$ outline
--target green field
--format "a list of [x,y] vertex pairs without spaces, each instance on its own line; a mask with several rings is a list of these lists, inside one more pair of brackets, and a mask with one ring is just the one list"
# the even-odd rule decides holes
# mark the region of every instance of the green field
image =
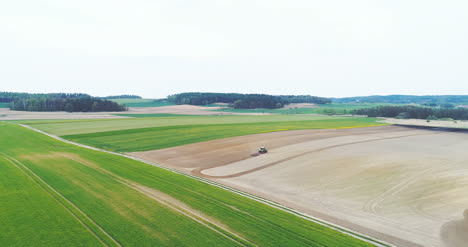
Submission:
[[0,242],[4,246],[276,246],[370,246],[367,243],[272,207],[233,193],[169,171],[116,155],[91,150],[64,143],[20,126],[9,123],[0,123],[0,193]]
[[109,99],[114,102],[125,105],[129,107],[157,107],[173,105],[175,105],[171,103],[166,101],[156,101],[153,99],[137,99],[128,98],[124,98],[120,99]]
[[382,105],[391,105],[393,104],[370,103],[334,103],[330,104],[318,105],[316,108],[304,108],[282,109],[284,108],[276,109],[239,109],[227,108],[214,111],[230,112],[241,113],[260,113],[283,114],[324,114],[328,115],[341,114],[350,114],[352,110],[379,106]]
[[315,116],[303,115],[276,115],[254,116],[234,116],[211,116],[173,117],[141,118],[110,119],[78,120],[37,120],[17,121],[25,124],[29,124],[36,128],[59,136],[80,134],[118,130],[169,126],[182,125],[224,124],[241,123],[274,122],[301,121],[307,120],[338,119],[349,119],[345,117]]
[[9,108],[9,103],[4,103],[0,102],[0,108]]
[[277,131],[309,129],[343,128],[381,125],[383,124],[376,123],[376,119],[370,118],[345,118],[341,119],[328,119],[301,121],[260,122],[254,123],[226,124],[192,125],[182,125],[132,129],[63,136],[62,137],[69,140],[100,148],[112,151],[123,152],[145,151],[166,148],[204,141],[244,135],[263,133]]

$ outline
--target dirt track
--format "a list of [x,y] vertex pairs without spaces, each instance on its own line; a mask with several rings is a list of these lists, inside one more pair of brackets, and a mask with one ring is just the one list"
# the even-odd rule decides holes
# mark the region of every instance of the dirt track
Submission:
[[[439,237],[440,229],[445,223],[459,219],[468,204],[468,156],[466,152],[468,145],[468,133],[438,131],[391,126],[333,130],[307,130],[269,133],[223,139],[161,150],[136,153],[132,155],[173,167],[186,172],[191,172],[278,202],[304,212],[333,222],[401,246],[442,246]],[[255,157],[249,156],[260,146],[266,146],[271,151],[266,155]]]

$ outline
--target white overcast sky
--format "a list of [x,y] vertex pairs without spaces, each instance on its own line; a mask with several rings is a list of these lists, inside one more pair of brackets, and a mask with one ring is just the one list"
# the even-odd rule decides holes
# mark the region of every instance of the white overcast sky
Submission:
[[464,0],[255,0],[170,0],[164,1],[152,0],[2,0],[0,4],[0,91],[51,92],[81,92],[99,96],[122,94],[134,94],[156,98],[179,92],[196,91],[286,94],[307,94],[332,97],[383,94],[468,94],[468,1]]

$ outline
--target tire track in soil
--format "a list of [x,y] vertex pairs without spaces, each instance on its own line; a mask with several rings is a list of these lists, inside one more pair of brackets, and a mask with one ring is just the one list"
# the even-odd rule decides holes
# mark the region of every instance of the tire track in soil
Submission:
[[[373,142],[378,141],[385,140],[402,138],[414,136],[427,135],[435,135],[441,133],[427,133],[423,134],[415,134],[407,135],[392,137],[378,138],[370,140],[360,141],[353,142],[335,145],[330,146],[317,149],[298,154],[261,166],[245,171],[228,175],[218,176],[204,174],[202,171],[218,167],[220,166],[216,166],[208,168],[200,168],[194,169],[191,173],[193,175],[211,179],[219,179],[232,178],[252,173],[267,168],[298,158],[309,154],[318,152],[339,147],[363,143]],[[219,165],[222,166],[224,165]]]

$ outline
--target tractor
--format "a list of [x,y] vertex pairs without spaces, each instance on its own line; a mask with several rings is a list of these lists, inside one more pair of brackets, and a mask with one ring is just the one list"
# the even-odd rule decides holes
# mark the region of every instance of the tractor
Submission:
[[259,154],[264,154],[268,152],[268,150],[264,147],[260,147],[258,151]]

